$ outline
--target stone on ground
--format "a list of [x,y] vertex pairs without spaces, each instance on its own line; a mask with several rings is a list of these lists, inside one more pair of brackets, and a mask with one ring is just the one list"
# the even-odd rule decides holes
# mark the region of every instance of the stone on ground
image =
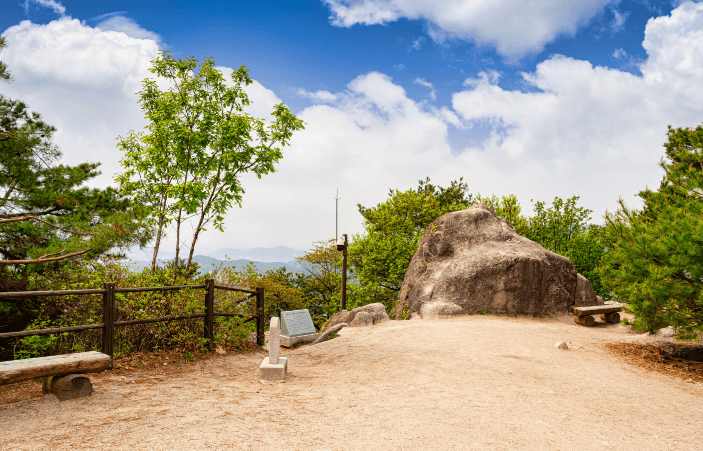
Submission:
[[[355,308],[350,311],[342,311],[332,316],[323,326],[323,330],[327,330],[338,324],[345,323],[351,327],[355,327],[378,324],[390,320],[390,318],[386,312],[385,307],[382,303],[375,303]],[[365,315],[355,325],[353,322],[357,315],[362,312],[368,314],[371,318],[372,322],[368,325],[368,320]]]
[[555,346],[557,349],[568,350],[569,348],[568,344],[567,343],[562,341],[555,344]]
[[312,345],[316,345],[326,341],[330,335],[339,331],[343,328],[349,325],[345,323],[340,323],[333,326],[328,329],[324,329],[319,335],[317,339],[310,344]]

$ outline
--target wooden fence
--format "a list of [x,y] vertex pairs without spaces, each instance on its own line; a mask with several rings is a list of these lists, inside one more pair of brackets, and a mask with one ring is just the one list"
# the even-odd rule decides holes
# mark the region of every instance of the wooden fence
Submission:
[[[218,316],[223,317],[241,317],[248,318],[245,322],[256,320],[257,345],[264,346],[264,314],[265,300],[263,287],[253,290],[215,285],[214,279],[206,279],[205,284],[195,285],[131,288],[118,288],[115,283],[105,283],[102,289],[8,292],[0,292],[0,298],[15,298],[45,296],[64,296],[94,294],[103,294],[103,323],[5,333],[0,333],[0,338],[13,338],[37,335],[48,335],[66,332],[72,332],[96,329],[103,329],[102,352],[110,356],[114,356],[114,331],[115,327],[198,318],[204,318],[204,337],[208,343],[208,348],[211,352],[214,348],[214,318]],[[115,301],[115,293],[121,293],[182,290],[183,289],[205,289],[205,295],[204,299],[205,313],[123,321],[115,321],[116,306]],[[247,293],[247,298],[257,296],[257,313],[248,315],[214,311],[215,289]]]

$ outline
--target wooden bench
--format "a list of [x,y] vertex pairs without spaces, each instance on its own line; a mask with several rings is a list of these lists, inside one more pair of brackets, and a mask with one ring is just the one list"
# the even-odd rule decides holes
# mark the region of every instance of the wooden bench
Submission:
[[614,304],[612,305],[604,305],[581,307],[573,307],[574,321],[579,324],[589,327],[592,327],[595,323],[595,318],[590,315],[601,314],[601,319],[606,322],[612,324],[616,324],[620,322],[620,317],[619,313],[624,306],[620,304]]
[[72,399],[90,395],[92,391],[92,386],[88,378],[79,374],[100,372],[113,368],[113,359],[109,355],[93,351],[87,352],[1,362],[0,363],[0,386],[38,378],[45,378],[43,389],[45,394],[51,392],[55,393],[60,400]]

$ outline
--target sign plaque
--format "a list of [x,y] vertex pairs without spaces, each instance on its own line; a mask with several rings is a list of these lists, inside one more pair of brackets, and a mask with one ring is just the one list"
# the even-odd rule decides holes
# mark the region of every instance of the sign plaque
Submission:
[[316,330],[311,318],[309,311],[306,308],[301,310],[287,311],[282,312],[281,317],[281,335],[291,338],[299,337],[316,334]]

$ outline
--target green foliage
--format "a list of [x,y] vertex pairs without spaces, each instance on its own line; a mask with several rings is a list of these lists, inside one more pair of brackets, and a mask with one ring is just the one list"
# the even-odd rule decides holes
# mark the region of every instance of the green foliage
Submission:
[[124,154],[121,162],[126,171],[116,176],[124,192],[133,195],[150,208],[151,216],[157,226],[157,238],[152,263],[154,268],[164,227],[174,220],[176,232],[176,260],[179,256],[181,241],[181,224],[192,217],[197,222],[190,245],[190,253],[186,266],[190,266],[198,237],[210,223],[218,231],[223,231],[225,214],[234,205],[241,205],[244,189],[241,182],[241,175],[252,171],[258,177],[276,171],[274,166],[282,157],[281,148],[288,145],[294,131],[303,129],[303,122],[295,117],[284,104],[274,105],[271,124],[267,126],[264,120],[251,117],[243,109],[251,103],[243,88],[253,82],[244,65],[231,74],[232,86],[228,86],[221,72],[215,68],[215,62],[208,57],[200,64],[196,58],[175,59],[164,50],[154,62],[150,71],[171,87],[167,92],[160,90],[155,79],[145,79],[139,96],[148,123],[148,133],[130,132],[128,136],[119,138],[118,146]]
[[596,294],[606,300],[614,300],[613,293],[603,283],[597,268],[609,248],[609,242],[604,234],[604,226],[590,225],[585,229],[574,236],[566,243],[566,251],[562,254],[571,260],[574,264],[578,273],[584,276],[591,284]]
[[598,270],[604,283],[612,289],[616,296],[630,303],[631,311],[636,315],[635,328],[652,332],[668,326],[675,326],[679,339],[695,339],[703,329],[703,189],[703,126],[693,129],[668,127],[668,142],[664,144],[667,158],[659,164],[666,173],[657,192],[646,188],[638,194],[644,201],[644,208],[640,211],[628,208],[621,198],[619,209],[614,213],[606,214],[605,236],[612,242],[612,248],[603,258],[603,263]]
[[533,203],[535,215],[529,218],[525,236],[553,252],[564,255],[568,252],[570,241],[577,235],[587,229],[591,211],[583,207],[576,207],[579,196],[573,196],[565,201],[558,197],[555,198],[551,206],[547,208],[546,202],[538,201]]
[[405,191],[393,190],[389,191],[389,199],[375,207],[367,208],[359,205],[359,210],[364,219],[364,234],[355,235],[349,247],[349,257],[351,266],[360,284],[356,289],[355,295],[360,302],[383,302],[389,311],[393,306],[409,264],[426,229],[432,221],[443,214],[467,208],[472,203],[472,197],[468,192],[468,186],[461,180],[451,182],[450,186],[445,188],[432,185],[428,177],[425,181],[420,181],[417,189]]

